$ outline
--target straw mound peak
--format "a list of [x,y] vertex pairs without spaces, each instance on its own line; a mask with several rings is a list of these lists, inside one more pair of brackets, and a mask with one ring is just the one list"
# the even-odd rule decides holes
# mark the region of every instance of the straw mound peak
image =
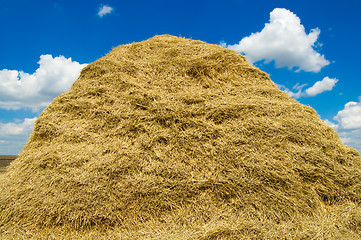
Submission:
[[[361,199],[360,157],[357,151],[343,145],[334,131],[323,122],[312,108],[300,104],[278,89],[265,73],[249,64],[243,56],[233,51],[203,42],[166,35],[160,35],[142,42],[116,47],[107,55],[84,68],[80,76],[69,91],[57,97],[43,112],[37,120],[31,137],[19,156],[10,166],[6,181],[2,186],[0,200],[0,226],[12,222],[37,227],[61,226],[66,229],[88,229],[96,226],[102,228],[121,226],[141,227],[143,223],[156,222],[186,228],[198,227],[222,222],[222,226],[233,219],[241,218],[259,222],[266,221],[278,224],[291,219],[313,218],[322,206],[335,206],[345,201],[358,205]],[[353,223],[357,232],[361,225],[361,214]],[[232,236],[243,233],[242,226],[229,232]]]

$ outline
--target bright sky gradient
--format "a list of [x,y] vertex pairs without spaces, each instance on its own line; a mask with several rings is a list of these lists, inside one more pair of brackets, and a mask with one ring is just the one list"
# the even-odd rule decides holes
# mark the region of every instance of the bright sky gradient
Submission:
[[313,107],[324,121],[335,129],[344,143],[361,151],[361,0],[330,1],[322,0],[315,1],[265,0],[178,0],[170,1],[160,0],[116,1],[38,0],[32,1],[22,0],[0,1],[0,154],[18,154],[26,142],[35,121],[41,112],[57,95],[68,90],[79,74],[83,67],[108,53],[115,46],[145,40],[155,35],[168,34],[202,40],[206,42],[220,45],[244,54],[250,62],[269,74],[271,78],[280,88],[301,103]]

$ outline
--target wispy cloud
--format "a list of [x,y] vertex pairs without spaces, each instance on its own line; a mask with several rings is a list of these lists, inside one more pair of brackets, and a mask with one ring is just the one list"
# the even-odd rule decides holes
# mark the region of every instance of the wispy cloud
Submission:
[[22,108],[30,108],[35,111],[47,106],[56,96],[68,90],[79,75],[82,68],[86,66],[86,64],[80,64],[72,59],[61,56],[53,58],[51,55],[40,55],[39,67],[35,72],[31,74],[16,70],[8,70],[6,69],[0,70],[0,108],[16,110]]
[[289,94],[292,98],[297,99],[301,98],[302,97],[313,97],[322,93],[326,91],[331,91],[335,86],[338,81],[338,79],[334,78],[324,77],[321,81],[317,81],[313,86],[304,90],[302,89],[308,84],[299,85],[299,83],[296,84],[291,90],[282,85],[278,85],[279,89]]
[[111,7],[107,5],[101,5],[99,8],[99,10],[97,14],[100,17],[102,17],[113,12],[114,9]]
[[239,44],[229,45],[225,43],[221,43],[221,45],[238,52],[245,54],[248,60],[252,63],[263,60],[267,63],[274,61],[277,68],[286,67],[298,71],[319,72],[322,68],[330,63],[325,57],[316,51],[315,47],[323,45],[317,42],[318,37],[320,33],[320,29],[316,28],[312,29],[309,34],[306,33],[304,27],[301,23],[300,18],[289,10],[282,8],[275,8],[270,14],[270,20],[261,31],[262,32],[252,33],[251,35],[240,40]]

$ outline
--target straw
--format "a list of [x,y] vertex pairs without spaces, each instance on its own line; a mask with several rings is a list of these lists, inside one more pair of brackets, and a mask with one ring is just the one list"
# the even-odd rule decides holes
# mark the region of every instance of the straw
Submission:
[[310,238],[319,236],[340,237],[360,237],[361,227],[361,160],[358,152],[342,143],[334,130],[325,124],[311,107],[300,104],[278,89],[266,73],[249,64],[243,56],[233,51],[204,42],[161,34],[145,41],[116,47],[107,55],[84,68],[80,76],[69,91],[59,96],[42,112],[26,145],[18,157],[8,168],[6,178],[1,185],[0,208],[0,225],[4,236],[40,237],[55,231],[54,239],[131,239],[135,238],[176,239],[218,239],[261,238]]

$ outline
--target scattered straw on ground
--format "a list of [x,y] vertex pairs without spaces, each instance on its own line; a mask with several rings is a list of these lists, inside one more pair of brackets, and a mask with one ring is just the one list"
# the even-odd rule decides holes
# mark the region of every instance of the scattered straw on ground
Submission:
[[56,98],[37,120],[31,137],[19,157],[11,164],[1,190],[0,203],[0,234],[9,238],[17,237],[59,239],[238,239],[242,238],[335,239],[361,238],[361,177],[361,159],[357,151],[342,144],[336,133],[322,121],[313,109],[300,104],[278,89],[265,73],[250,65],[242,55],[216,45],[162,34],[142,42],[117,47],[106,56],[87,66],[69,91]]

